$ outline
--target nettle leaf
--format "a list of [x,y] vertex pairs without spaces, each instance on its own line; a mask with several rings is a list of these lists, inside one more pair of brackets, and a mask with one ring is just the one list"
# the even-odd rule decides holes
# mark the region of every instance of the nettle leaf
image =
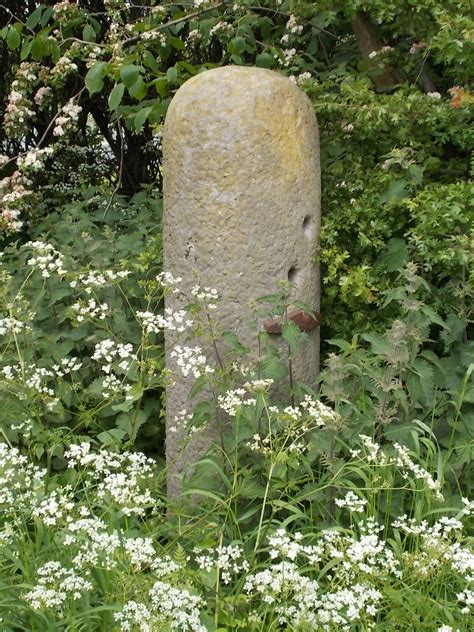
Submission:
[[408,190],[409,182],[404,179],[396,179],[391,181],[386,191],[380,197],[380,202],[383,203],[397,202],[405,198],[408,194]]
[[288,373],[288,369],[286,365],[276,356],[268,356],[262,360],[260,364],[260,368],[262,372],[262,377],[265,379],[272,379],[276,382],[280,382],[286,377]]
[[242,344],[237,336],[233,331],[227,331],[222,334],[222,339],[230,346],[232,350],[239,354],[243,355],[248,354],[250,350]]
[[85,84],[88,90],[90,95],[101,91],[103,87],[104,83],[104,76],[107,64],[107,63],[103,61],[97,62],[90,68],[85,77]]
[[110,110],[115,110],[120,104],[124,93],[125,87],[124,83],[120,83],[115,85],[109,95],[108,101],[108,105]]
[[126,432],[118,428],[116,428],[109,430],[105,431],[97,435],[97,439],[104,445],[108,447],[119,446],[126,435]]
[[282,336],[288,344],[290,348],[291,353],[297,353],[298,350],[305,337],[296,324],[290,321],[283,323],[282,330]]
[[379,262],[386,267],[388,271],[396,271],[402,269],[408,258],[408,252],[406,242],[402,239],[395,238],[388,241],[386,248],[379,258]]
[[9,29],[7,36],[7,44],[10,50],[14,50],[18,48],[20,44],[21,40],[21,37],[19,31],[14,26]]

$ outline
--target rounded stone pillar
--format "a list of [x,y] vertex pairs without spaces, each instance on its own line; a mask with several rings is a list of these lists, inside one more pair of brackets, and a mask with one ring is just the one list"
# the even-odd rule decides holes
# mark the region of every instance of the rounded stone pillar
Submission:
[[[163,143],[164,161],[164,270],[184,279],[180,285],[188,292],[196,284],[215,288],[221,297],[218,308],[213,314],[223,330],[234,330],[245,345],[256,349],[255,305],[251,308],[249,303],[265,295],[276,293],[280,279],[289,280],[294,286],[294,296],[319,312],[319,269],[315,261],[319,238],[320,216],[320,177],[318,127],[310,100],[288,79],[270,70],[249,67],[229,66],[206,71],[188,80],[178,91],[170,104],[165,123]],[[180,491],[178,476],[205,452],[217,430],[211,421],[207,432],[198,432],[185,450],[181,449],[185,431],[174,421],[181,409],[193,410],[187,398],[194,379],[181,377],[176,371],[178,381],[167,390],[167,440],[168,492],[173,497]],[[310,386],[314,385],[319,363],[319,328],[308,331],[308,340],[293,363],[295,379]],[[173,332],[167,332],[166,343],[167,366],[172,370],[176,368],[170,355],[175,340]],[[177,295],[169,294],[166,306],[175,309],[184,306]],[[269,305],[262,305],[257,320],[264,322]],[[215,361],[212,348],[201,343],[204,353]]]

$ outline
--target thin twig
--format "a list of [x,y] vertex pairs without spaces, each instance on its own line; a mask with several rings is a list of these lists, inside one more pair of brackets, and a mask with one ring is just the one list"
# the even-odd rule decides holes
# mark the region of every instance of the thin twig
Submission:
[[106,208],[104,212],[103,218],[104,222],[106,218],[115,196],[119,189],[122,183],[123,166],[124,162],[123,158],[124,154],[124,145],[123,132],[120,117],[117,120],[117,127],[118,133],[120,140],[120,158],[118,178],[117,183],[108,201]]
[[[195,12],[186,15],[180,18],[173,20],[169,21],[154,28],[146,32],[149,33],[162,30],[180,23],[185,22],[193,18],[213,10],[221,8],[222,6],[226,6],[226,2],[219,2],[219,3]],[[122,46],[131,45],[139,41],[142,38],[142,34],[134,37],[127,39],[122,42]]]

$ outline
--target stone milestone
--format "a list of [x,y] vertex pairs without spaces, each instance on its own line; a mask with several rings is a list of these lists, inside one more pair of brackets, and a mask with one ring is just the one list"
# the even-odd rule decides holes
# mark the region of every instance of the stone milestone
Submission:
[[[164,270],[183,279],[180,285],[186,294],[196,284],[215,288],[221,298],[214,315],[223,330],[234,330],[244,344],[256,349],[258,331],[268,317],[268,306],[262,304],[256,315],[254,301],[262,296],[276,293],[280,279],[289,280],[294,286],[293,295],[318,312],[320,293],[319,268],[315,260],[319,240],[320,218],[320,176],[318,126],[311,102],[290,80],[273,71],[257,68],[229,66],[203,72],[187,81],[178,91],[170,104],[165,123],[163,143],[164,161]],[[168,493],[172,498],[180,494],[180,478],[207,449],[218,432],[215,421],[187,442],[185,428],[175,424],[182,409],[192,411],[193,405],[188,398],[194,378],[180,376],[171,353],[176,340],[174,332],[166,332],[166,364],[178,378],[167,390],[167,453]],[[308,340],[293,363],[295,379],[307,385],[314,384],[319,364],[319,327],[306,327]],[[170,294],[165,305],[175,310],[184,307],[181,295]],[[211,345],[195,339],[211,362],[217,360]]]

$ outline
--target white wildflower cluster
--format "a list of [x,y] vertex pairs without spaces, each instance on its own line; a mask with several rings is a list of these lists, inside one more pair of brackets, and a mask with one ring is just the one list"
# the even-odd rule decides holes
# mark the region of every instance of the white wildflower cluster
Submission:
[[[33,365],[25,366],[18,364],[14,365],[5,365],[1,370],[5,379],[12,382],[22,385],[25,389],[29,389],[46,400],[48,409],[53,409],[56,405],[58,401],[55,397],[55,391],[51,383],[54,379],[56,375],[54,371],[50,369]],[[17,396],[22,400],[27,400],[28,396],[25,392],[19,391]]]
[[49,561],[37,570],[38,580],[38,584],[30,591],[23,596],[30,604],[33,609],[39,610],[51,608],[60,614],[65,603],[69,599],[78,600],[82,597],[84,592],[92,589],[92,585],[90,581],[78,575],[75,570],[64,567],[60,562],[54,561]]
[[43,169],[45,160],[53,154],[54,150],[52,147],[47,147],[42,149],[34,149],[28,150],[24,156],[18,157],[17,162],[18,167],[22,172],[35,171],[39,171]]
[[152,29],[141,33],[141,39],[145,41],[156,42],[161,46],[166,46],[166,35],[160,31],[156,29]]
[[342,508],[346,508],[348,511],[358,513],[363,513],[364,509],[367,504],[367,500],[361,498],[351,491],[349,491],[343,498],[339,498],[335,499],[335,503],[338,507]]
[[41,86],[36,92],[34,96],[34,103],[40,107],[47,102],[48,102],[52,94],[52,89],[47,86]]
[[286,31],[283,35],[280,41],[282,45],[288,45],[292,35],[300,35],[303,30],[303,25],[298,23],[298,21],[295,15],[290,15],[288,20],[286,24],[285,31]]
[[82,322],[87,319],[93,320],[95,319],[104,320],[107,316],[110,310],[108,304],[104,302],[100,303],[92,298],[85,301],[84,300],[80,300],[73,304],[71,308],[74,317],[78,322]]
[[303,85],[309,81],[311,81],[313,78],[310,72],[306,71],[298,75],[289,75],[288,78],[294,83],[298,86],[302,86]]
[[228,33],[234,29],[233,25],[232,24],[228,22],[218,21],[211,27],[210,32],[210,36],[212,36],[216,34],[223,33],[223,34]]
[[110,283],[116,282],[128,277],[132,273],[127,270],[119,271],[107,270],[103,272],[92,270],[86,273],[79,274],[76,279],[70,282],[70,287],[75,288],[79,286],[82,286],[87,294],[92,294],[93,291],[98,288],[102,288],[110,286]]
[[219,298],[217,290],[209,287],[200,287],[199,285],[195,285],[191,290],[191,294],[196,298],[201,301],[205,302],[209,309],[216,309],[217,305],[216,304]]
[[339,414],[331,408],[320,401],[313,399],[310,395],[306,395],[300,404],[300,408],[303,413],[314,426],[323,427],[333,430],[340,428],[341,424],[341,418]]
[[184,310],[174,310],[170,308],[165,308],[164,315],[159,314],[155,314],[149,311],[136,313],[137,318],[142,321],[142,326],[147,334],[154,333],[158,333],[163,330],[174,331],[181,333],[185,331],[187,327],[193,326],[193,321],[188,318],[188,313]]
[[244,586],[244,591],[250,599],[254,598],[262,601],[272,607],[278,615],[280,624],[298,627],[314,617],[310,616],[315,612],[319,604],[318,592],[320,587],[317,582],[301,574],[294,563],[286,561],[274,564],[264,570],[247,576]]
[[23,322],[11,317],[8,317],[0,319],[0,335],[15,334],[19,333],[23,331],[31,331],[31,327],[30,327]]
[[79,518],[67,517],[67,526],[64,531],[63,541],[62,543],[64,547],[71,547],[75,554],[73,560],[74,568],[81,570],[96,566],[101,566],[108,569],[113,568],[117,565],[117,553],[121,548],[121,540],[116,530],[109,531],[107,524],[102,520],[94,516],[88,516]]
[[148,568],[152,570],[155,576],[160,578],[178,571],[180,567],[168,556],[162,557],[157,556],[153,543],[152,538],[133,537],[124,539],[124,549],[135,571],[143,570]]
[[175,433],[181,430],[186,429],[189,433],[193,431],[193,427],[190,427],[190,423],[193,419],[193,415],[188,413],[186,409],[181,409],[175,417],[174,416],[173,425],[168,428],[171,433]]
[[69,358],[65,358],[61,359],[60,363],[52,365],[52,369],[57,376],[57,377],[61,378],[68,374],[78,371],[82,368],[82,364],[77,357],[73,356]]
[[377,50],[374,50],[369,53],[369,58],[372,59],[376,58],[378,56],[387,54],[393,51],[394,49],[393,47],[389,46],[386,45]]
[[443,496],[441,492],[441,486],[439,481],[435,481],[429,472],[413,461],[409,454],[409,451],[407,447],[397,443],[394,444],[397,455],[394,462],[399,468],[407,470],[401,472],[402,477],[406,479],[414,478],[423,481],[429,489],[433,491],[439,500],[443,500]]
[[183,376],[187,378],[190,374],[196,379],[203,375],[213,373],[214,371],[213,367],[208,366],[206,357],[199,346],[191,347],[178,345],[170,352],[170,357],[174,359]]
[[33,183],[17,169],[13,174],[0,180],[0,199],[2,203],[2,209],[0,212],[0,228],[4,229],[7,233],[14,233],[19,231],[23,225],[23,221],[20,218],[21,212],[30,210],[30,200],[33,194],[30,188]]
[[55,119],[55,125],[53,129],[53,135],[57,137],[64,136],[67,131],[73,130],[82,110],[81,106],[75,104],[72,98],[62,107],[61,113],[63,113]]
[[245,383],[244,388],[252,392],[260,393],[267,392],[269,388],[274,384],[274,380],[270,378],[266,379],[255,379]]
[[218,569],[219,574],[221,579],[224,584],[230,584],[232,577],[240,573],[249,571],[249,564],[245,557],[244,549],[239,545],[226,545],[228,546],[219,545],[218,547],[201,551],[195,549],[196,556],[195,559],[200,568],[210,573],[214,569]]
[[119,368],[125,372],[129,371],[133,361],[137,361],[137,356],[133,351],[133,346],[129,343],[124,344],[118,343],[111,339],[105,339],[95,345],[95,349],[93,354],[90,358],[101,363],[101,370],[107,374],[110,374],[112,370],[112,363],[117,362]]
[[282,51],[283,59],[279,58],[279,62],[285,67],[289,66],[293,60],[297,53],[297,52],[296,48],[293,48],[289,49],[283,49]]
[[77,7],[75,3],[72,3],[68,0],[63,0],[53,5],[54,18],[61,21],[73,17],[77,11]]
[[253,406],[257,403],[255,398],[246,398],[247,393],[245,388],[236,388],[238,389],[229,390],[223,395],[218,395],[218,401],[219,407],[227,413],[231,417],[235,417],[240,406],[248,405],[249,406]]
[[141,453],[133,452],[122,454],[116,454],[105,450],[101,450],[95,453],[91,451],[91,444],[85,443],[71,445],[65,455],[69,468],[84,467],[89,477],[97,483],[97,497],[104,499],[109,499],[120,507],[121,511],[126,515],[142,515],[147,507],[156,505],[157,501],[152,497],[151,492],[144,484],[153,478],[156,463]]
[[34,508],[32,512],[32,516],[40,521],[47,526],[55,526],[69,514],[74,509],[75,505],[74,501],[67,488],[60,490],[54,490],[45,498],[40,501],[39,505]]
[[36,504],[37,493],[42,493],[44,487],[44,481],[47,471],[30,463],[27,457],[23,456],[17,448],[10,447],[4,443],[0,443],[0,512],[2,518],[13,517],[20,511],[30,511]]
[[133,401],[133,396],[131,392],[132,388],[131,384],[125,383],[123,379],[111,372],[102,379],[102,387],[101,396],[106,399],[113,398],[125,397],[125,401]]
[[148,593],[150,605],[146,605],[132,600],[126,603],[121,612],[115,613],[115,620],[119,624],[121,632],[127,632],[138,629],[144,632],[150,632],[161,629],[174,630],[181,632],[206,632],[207,628],[201,624],[199,608],[202,602],[201,598],[191,594],[187,589],[181,589],[161,581],[156,581]]
[[180,293],[179,285],[182,281],[182,277],[175,277],[169,272],[162,272],[155,278],[163,288],[170,290],[174,293]]
[[27,260],[27,265],[31,266],[41,271],[41,276],[44,278],[49,278],[53,272],[61,276],[67,273],[64,267],[64,256],[54,248],[51,244],[41,241],[30,241],[25,244],[25,248],[33,250],[34,256]]
[[392,526],[406,534],[419,537],[420,544],[417,551],[404,553],[404,561],[410,567],[422,578],[429,578],[435,573],[441,572],[446,563],[468,583],[474,582],[474,553],[460,544],[456,539],[461,534],[463,526],[461,522],[454,518],[442,517],[430,527],[426,520],[418,521],[410,519],[405,515],[392,522]]
[[27,98],[25,89],[19,86],[17,81],[12,81],[12,89],[8,97],[8,101],[3,122],[4,127],[7,134],[12,137],[19,137],[27,131],[29,122],[36,115],[33,109],[33,103]]
[[[51,70],[52,83],[56,83],[63,82],[68,76],[70,74],[77,72],[78,68],[77,64],[67,55],[63,55],[54,66]],[[71,51],[72,47],[68,50]]]
[[[372,438],[366,435],[358,435],[366,451],[366,458],[369,463],[380,463],[380,445],[375,442]],[[385,455],[382,455],[382,460],[385,460]],[[353,457],[354,456],[358,456],[358,453],[354,453]]]
[[[370,582],[371,577],[378,581],[390,574],[400,577],[400,571],[392,551],[378,535],[382,529],[372,520],[361,525],[360,537],[344,534],[338,531],[323,532],[315,545],[304,545],[302,533],[289,534],[283,529],[278,529],[269,539],[269,557],[271,561],[265,571],[248,576],[244,588],[250,598],[258,598],[273,608],[278,615],[280,624],[296,627],[306,625],[313,629],[329,631],[335,629],[345,631],[352,630],[354,625],[367,620],[369,625],[377,613],[376,606],[383,596]],[[305,566],[318,566],[330,562],[334,573],[338,578],[338,591],[324,593],[315,581],[302,574],[295,562],[299,556],[307,559]],[[357,581],[361,574],[367,578],[364,584]]]

